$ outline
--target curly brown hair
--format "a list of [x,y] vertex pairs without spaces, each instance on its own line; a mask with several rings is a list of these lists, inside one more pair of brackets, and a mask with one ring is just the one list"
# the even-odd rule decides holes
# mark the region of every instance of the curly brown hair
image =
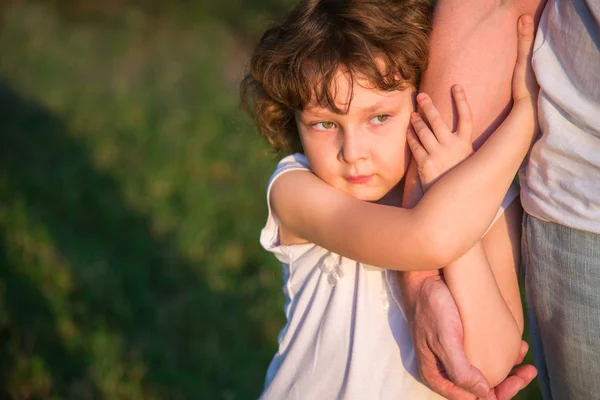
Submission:
[[[428,38],[431,28],[432,8],[430,0],[301,0],[284,22],[272,27],[265,32],[253,52],[248,71],[241,84],[241,105],[254,119],[261,133],[278,153],[302,152],[294,116],[296,110],[303,110],[313,98],[321,105],[332,107],[336,112],[345,113],[334,105],[334,96],[331,92],[333,79],[340,68],[349,73],[350,79],[358,77],[365,79],[378,89],[387,91],[404,89],[410,86],[417,87],[421,72],[426,68],[428,56]],[[397,79],[398,72],[403,79]]]

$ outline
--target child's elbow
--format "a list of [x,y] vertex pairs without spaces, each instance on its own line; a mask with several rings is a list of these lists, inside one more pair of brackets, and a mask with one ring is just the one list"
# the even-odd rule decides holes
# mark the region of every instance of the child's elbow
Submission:
[[494,349],[490,348],[488,354],[480,354],[475,357],[468,357],[474,366],[480,370],[488,382],[491,387],[495,387],[505,380],[514,366],[520,351],[521,343],[521,337],[516,335],[507,340],[503,346],[499,346]]
[[499,363],[495,365],[491,365],[481,371],[489,383],[490,387],[495,387],[504,381],[514,366],[514,361],[509,367],[509,363]]
[[423,270],[430,270],[443,268],[449,264],[457,258],[456,253],[455,244],[449,236],[444,232],[426,227],[423,227],[421,236],[422,240],[419,240],[419,247],[421,250],[424,257],[424,263]]

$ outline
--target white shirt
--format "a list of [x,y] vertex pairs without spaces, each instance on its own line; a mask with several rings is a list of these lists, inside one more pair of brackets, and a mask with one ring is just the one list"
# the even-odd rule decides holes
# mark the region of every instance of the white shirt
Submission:
[[533,66],[540,88],[538,111],[542,135],[533,147],[521,173],[521,200],[525,211],[537,218],[558,223],[576,229],[600,233],[600,0],[549,0],[542,15],[534,46]]

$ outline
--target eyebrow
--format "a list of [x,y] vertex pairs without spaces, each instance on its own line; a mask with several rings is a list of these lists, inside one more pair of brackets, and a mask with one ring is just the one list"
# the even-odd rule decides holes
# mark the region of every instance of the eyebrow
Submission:
[[370,106],[363,108],[362,111],[369,114],[373,113],[383,108],[385,108],[389,105],[383,103],[387,103],[387,101],[385,100],[381,100]]
[[[366,114],[370,114],[374,113],[379,110],[387,108],[390,105],[386,104],[390,99],[382,99],[371,105],[360,109],[359,111]],[[319,117],[317,114],[324,112],[332,113],[336,115],[346,115],[344,114],[335,112],[331,107],[325,107],[314,106],[307,109],[306,107],[304,111],[312,116]]]

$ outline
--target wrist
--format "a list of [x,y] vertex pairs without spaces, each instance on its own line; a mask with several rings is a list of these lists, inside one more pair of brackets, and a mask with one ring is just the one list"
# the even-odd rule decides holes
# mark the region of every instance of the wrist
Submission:
[[432,270],[430,271],[404,271],[398,273],[398,285],[405,311],[409,314],[413,316],[417,302],[422,296],[426,296],[433,284],[442,280],[440,270]]

